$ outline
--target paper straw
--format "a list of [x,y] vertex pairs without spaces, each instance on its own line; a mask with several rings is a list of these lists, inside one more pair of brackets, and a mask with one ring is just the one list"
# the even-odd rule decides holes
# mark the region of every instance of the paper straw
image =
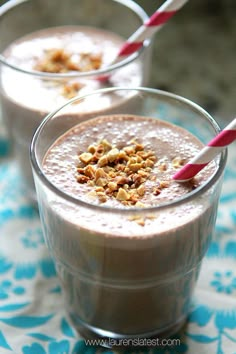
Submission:
[[[143,25],[136,30],[122,46],[119,51],[116,57],[109,65],[112,65],[135,53],[142,47],[145,40],[151,38],[151,36],[159,30],[188,0],[167,0]],[[101,81],[105,81],[109,79],[109,75],[102,75],[97,78]]]
[[113,64],[119,61],[125,57],[130,55],[134,53],[139,50],[142,46],[145,40],[151,38],[152,35],[162,28],[162,27],[183,5],[189,0],[167,0],[141,27],[130,36],[128,40],[124,43],[119,52],[117,57],[114,61]]
[[192,159],[176,173],[173,177],[173,179],[180,182],[184,182],[189,180],[195,176],[199,172],[210,162],[221,152],[236,139],[236,118],[215,137]]

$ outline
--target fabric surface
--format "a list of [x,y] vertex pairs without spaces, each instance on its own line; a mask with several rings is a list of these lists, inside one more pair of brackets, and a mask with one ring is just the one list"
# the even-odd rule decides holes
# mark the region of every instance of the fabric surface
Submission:
[[[63,309],[63,299],[59,282],[52,261],[44,243],[38,214],[26,198],[22,189],[18,170],[14,161],[8,154],[8,142],[2,134],[0,138],[0,354],[7,354],[53,354],[100,353],[105,349],[89,346],[80,338],[71,325]],[[236,145],[232,145],[229,150],[229,157],[225,174],[223,189],[219,208],[215,234],[208,252],[204,260],[194,299],[194,306],[189,316],[186,326],[172,338],[180,340],[180,344],[174,346],[170,345],[162,347],[131,349],[125,349],[125,353],[151,353],[232,354],[236,354],[236,183],[236,156],[233,152]],[[116,351],[105,350],[108,354]]]

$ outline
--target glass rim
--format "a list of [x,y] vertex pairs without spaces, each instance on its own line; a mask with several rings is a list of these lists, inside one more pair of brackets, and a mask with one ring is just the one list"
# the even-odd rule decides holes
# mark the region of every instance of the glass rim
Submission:
[[33,171],[45,186],[52,192],[61,198],[75,205],[110,213],[118,213],[131,214],[143,212],[156,212],[179,206],[192,200],[206,192],[221,176],[223,174],[227,158],[227,148],[221,152],[220,157],[219,164],[212,176],[199,187],[184,195],[174,200],[158,205],[140,208],[136,207],[131,207],[127,208],[121,207],[115,207],[93,204],[74,197],[65,192],[62,191],[50,181],[44,173],[40,166],[40,164],[36,155],[36,146],[41,133],[55,115],[69,105],[74,103],[76,101],[85,99],[85,98],[96,94],[100,94],[112,92],[119,90],[124,91],[135,91],[154,94],[160,97],[173,99],[193,108],[198,111],[206,121],[210,123],[216,134],[221,130],[218,124],[210,114],[199,105],[184,97],[162,90],[144,87],[111,87],[97,90],[81,96],[77,96],[71,99],[66,103],[47,115],[40,124],[36,130],[31,141],[30,148],[30,154],[31,164]]
[[[78,78],[83,78],[102,75],[109,73],[125,66],[131,63],[141,56],[144,50],[147,50],[151,43],[152,39],[151,38],[145,40],[142,46],[134,53],[116,63],[107,66],[101,69],[93,70],[85,72],[81,72],[57,73],[49,73],[31,70],[27,70],[19,67],[19,66],[9,63],[7,59],[0,53],[0,63],[10,68],[22,73],[37,77],[40,77],[46,79],[53,79]],[[132,0],[111,0],[128,8],[139,16],[143,23],[149,18],[147,14],[141,6]],[[0,8],[0,18],[10,10],[14,8],[20,4],[29,1],[34,1],[32,0],[10,0],[4,4]]]

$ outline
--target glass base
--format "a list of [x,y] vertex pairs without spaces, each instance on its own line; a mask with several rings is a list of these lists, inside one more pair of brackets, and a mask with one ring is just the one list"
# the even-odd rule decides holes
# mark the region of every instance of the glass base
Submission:
[[[160,329],[144,333],[132,334],[117,333],[105,330],[89,325],[73,315],[74,314],[70,314],[70,317],[76,329],[82,337],[86,340],[91,340],[90,345],[99,345],[106,348],[125,347],[133,347],[131,346],[139,347],[138,343],[140,342],[140,346],[143,346],[144,340],[149,339],[167,339],[173,335],[177,332],[182,328],[186,321],[187,316],[182,317],[182,318],[173,324],[169,326],[167,326],[160,330]],[[152,341],[147,341],[147,345],[151,344],[152,347]],[[153,341],[153,343],[157,343],[157,341]]]

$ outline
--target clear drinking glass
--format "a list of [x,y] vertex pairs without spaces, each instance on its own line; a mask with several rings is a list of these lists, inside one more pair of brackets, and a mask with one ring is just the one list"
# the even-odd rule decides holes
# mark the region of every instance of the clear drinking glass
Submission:
[[[193,291],[197,280],[202,260],[208,248],[214,229],[223,173],[226,161],[226,151],[215,159],[217,168],[211,177],[199,187],[178,199],[156,207],[130,208],[124,209],[91,204],[71,196],[59,189],[45,176],[42,166],[44,157],[49,147],[63,134],[82,120],[79,114],[68,114],[68,109],[76,104],[90,106],[98,100],[112,100],[116,97],[127,99],[113,107],[109,107],[99,114],[106,115],[117,113],[124,113],[156,118],[178,125],[193,133],[205,144],[220,131],[217,123],[201,107],[186,99],[169,93],[147,88],[108,88],[73,100],[47,116],[34,135],[31,147],[31,158],[37,193],[39,208],[45,239],[55,263],[65,296],[65,306],[75,326],[84,337],[93,338],[99,337],[116,339],[127,338],[148,338],[153,336],[166,337],[177,331],[183,324],[189,312]],[[152,220],[149,225],[137,227],[136,222],[127,228],[127,224],[140,217]],[[96,117],[98,113],[92,113],[90,118]]]
[[[35,193],[29,159],[29,145],[34,131],[45,115],[69,99],[61,94],[65,84],[77,82],[84,85],[78,94],[83,94],[102,87],[123,85],[128,87],[146,85],[149,78],[151,41],[147,39],[143,48],[128,58],[102,69],[82,72],[56,73],[41,72],[27,69],[24,65],[24,59],[20,64],[14,61],[7,48],[15,41],[36,31],[61,26],[87,26],[92,27],[96,30],[106,30],[127,39],[148,17],[141,7],[131,0],[36,0],[10,0],[0,8],[0,99],[3,119],[8,129],[9,135],[13,144],[15,153],[22,175],[26,191],[34,201]],[[109,82],[102,82],[97,79],[103,74],[109,74]],[[31,49],[22,46],[22,51],[26,52]],[[35,54],[37,54],[37,45],[35,45]]]

